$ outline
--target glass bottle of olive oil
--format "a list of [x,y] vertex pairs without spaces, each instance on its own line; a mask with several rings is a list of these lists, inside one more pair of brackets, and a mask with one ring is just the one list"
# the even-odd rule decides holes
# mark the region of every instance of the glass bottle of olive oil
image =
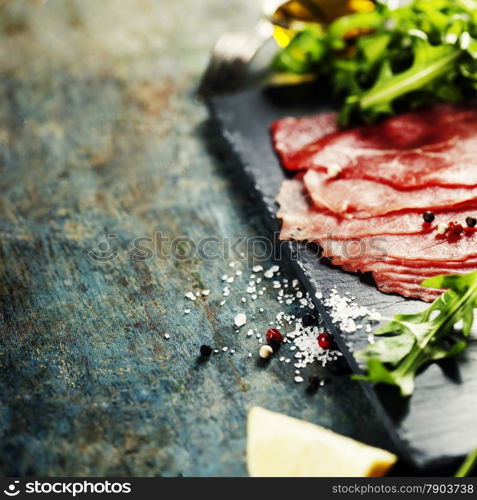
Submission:
[[262,5],[263,10],[266,15],[274,25],[274,38],[278,45],[282,47],[286,46],[297,31],[301,29],[307,24],[311,23],[326,24],[338,17],[354,12],[367,12],[373,10],[375,6],[374,2],[370,0],[290,0],[286,1],[274,0],[265,0]]

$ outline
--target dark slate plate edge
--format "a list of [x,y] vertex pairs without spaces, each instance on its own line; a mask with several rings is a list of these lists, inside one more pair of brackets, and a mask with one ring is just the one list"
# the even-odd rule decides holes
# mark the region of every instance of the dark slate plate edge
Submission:
[[[261,207],[263,212],[267,214],[266,221],[272,233],[280,230],[280,226],[275,214],[270,211],[258,186],[253,169],[244,163],[239,153],[236,149],[234,142],[228,131],[223,127],[219,118],[216,103],[220,101],[220,97],[206,102],[209,112],[221,136],[224,140],[235,162],[247,175],[242,178],[243,187],[247,190],[247,194],[251,194]],[[362,373],[354,357],[346,345],[336,326],[333,322],[322,302],[315,297],[316,292],[306,272],[300,264],[298,259],[292,257],[294,248],[298,246],[296,242],[291,242],[284,246],[288,259],[306,290],[308,291],[316,307],[323,319],[326,327],[333,335],[340,349],[354,373]],[[397,431],[395,426],[376,395],[372,385],[361,381],[357,381],[382,420],[392,442],[395,452],[408,464],[427,469],[430,463],[422,464],[411,457],[410,445]]]

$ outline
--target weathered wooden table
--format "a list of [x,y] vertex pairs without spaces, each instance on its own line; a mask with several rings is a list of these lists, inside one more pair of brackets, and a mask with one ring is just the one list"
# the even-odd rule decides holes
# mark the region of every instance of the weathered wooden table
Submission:
[[[149,248],[156,233],[170,239],[186,236],[196,243],[205,237],[230,238],[262,236],[268,232],[256,206],[239,187],[239,175],[216,138],[204,107],[194,101],[194,89],[214,41],[222,31],[252,26],[258,16],[255,0],[222,2],[218,0],[94,0],[2,3],[0,53],[1,248],[0,399],[0,473],[6,475],[245,475],[245,421],[248,408],[256,404],[315,422],[369,443],[386,447],[390,444],[381,425],[357,384],[342,375],[312,395],[293,382],[293,368],[273,363],[265,367],[256,363],[256,342],[234,332],[233,319],[236,313],[253,307],[240,303],[240,294],[232,294],[223,306],[221,275],[230,271],[227,262],[238,261],[237,268],[246,269],[246,262],[237,258],[212,260],[164,256],[159,248],[137,254],[132,249],[133,242]],[[294,312],[294,306],[279,305],[273,295],[265,293],[260,302],[266,313],[254,326],[263,330],[279,311]],[[202,343],[235,348],[236,354],[218,354],[204,364],[196,360]],[[211,294],[192,303],[183,297],[186,291],[210,288]],[[176,249],[187,252],[187,240]]]

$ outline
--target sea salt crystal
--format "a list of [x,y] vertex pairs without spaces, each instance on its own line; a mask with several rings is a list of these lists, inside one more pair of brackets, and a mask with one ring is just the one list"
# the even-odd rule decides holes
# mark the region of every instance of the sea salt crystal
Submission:
[[235,317],[234,319],[234,323],[236,327],[240,327],[246,324],[247,320],[247,318],[245,314],[243,313],[238,313]]
[[252,269],[254,273],[262,272],[263,268],[261,265],[257,265],[252,268]]
[[346,333],[354,333],[357,329],[356,320],[366,318],[370,320],[377,321],[382,317],[378,312],[356,304],[350,296],[340,296],[336,290],[337,289],[332,289],[329,297],[323,302],[328,309],[333,323],[339,324],[341,330]]
[[185,297],[191,300],[191,301],[195,301],[196,299],[196,297],[194,293],[192,292],[187,292],[185,295]]
[[264,277],[268,278],[272,278],[276,272],[278,276],[280,273],[278,272],[280,268],[276,265],[272,265],[268,270],[264,272]]
[[206,289],[202,290],[202,295],[204,296],[208,296],[210,294],[210,290],[209,289]]

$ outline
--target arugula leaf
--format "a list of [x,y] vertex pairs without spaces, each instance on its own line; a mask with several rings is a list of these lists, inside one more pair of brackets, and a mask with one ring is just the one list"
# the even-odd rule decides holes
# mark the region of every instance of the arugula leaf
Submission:
[[341,125],[349,125],[353,119],[358,118],[370,122],[385,114],[393,114],[398,106],[413,108],[439,100],[458,102],[474,96],[477,88],[477,0],[415,0],[406,6],[392,11],[384,2],[379,2],[372,12],[360,12],[339,18],[326,27],[310,24],[293,38],[289,45],[280,51],[272,62],[273,70],[280,73],[315,74],[318,79],[328,80],[336,93],[344,101],[339,118]]
[[306,30],[302,31],[295,36],[287,47],[287,50],[282,51],[277,54],[273,62],[274,69],[279,72],[291,72],[297,74],[304,74],[316,70],[318,65],[326,54],[328,50],[324,32],[319,26],[311,26]]
[[[474,310],[477,304],[477,272],[460,275],[439,275],[424,281],[421,285],[432,288],[447,288],[446,292],[432,303],[430,307],[421,312],[412,314],[398,314],[391,321],[380,328],[374,335],[387,335],[383,339],[356,353],[357,359],[366,363],[367,375],[354,375],[355,379],[399,386],[402,397],[412,395],[414,388],[414,379],[418,371],[429,362],[455,356],[467,347],[466,337],[470,335],[474,317]],[[456,324],[462,322],[461,330],[457,331]]]
[[441,76],[445,76],[454,69],[455,62],[461,55],[460,49],[447,45],[432,46],[426,42],[420,41],[416,46],[415,59],[413,65],[406,71],[394,75],[386,62],[383,66],[382,70],[373,88],[362,93],[358,98],[354,97],[352,105],[357,104],[364,117],[368,110],[390,112],[392,111],[391,104],[397,98],[407,93],[425,88],[430,83]]
[[454,477],[465,477],[469,476],[472,471],[477,464],[477,448],[469,453],[469,454],[459,468]]

